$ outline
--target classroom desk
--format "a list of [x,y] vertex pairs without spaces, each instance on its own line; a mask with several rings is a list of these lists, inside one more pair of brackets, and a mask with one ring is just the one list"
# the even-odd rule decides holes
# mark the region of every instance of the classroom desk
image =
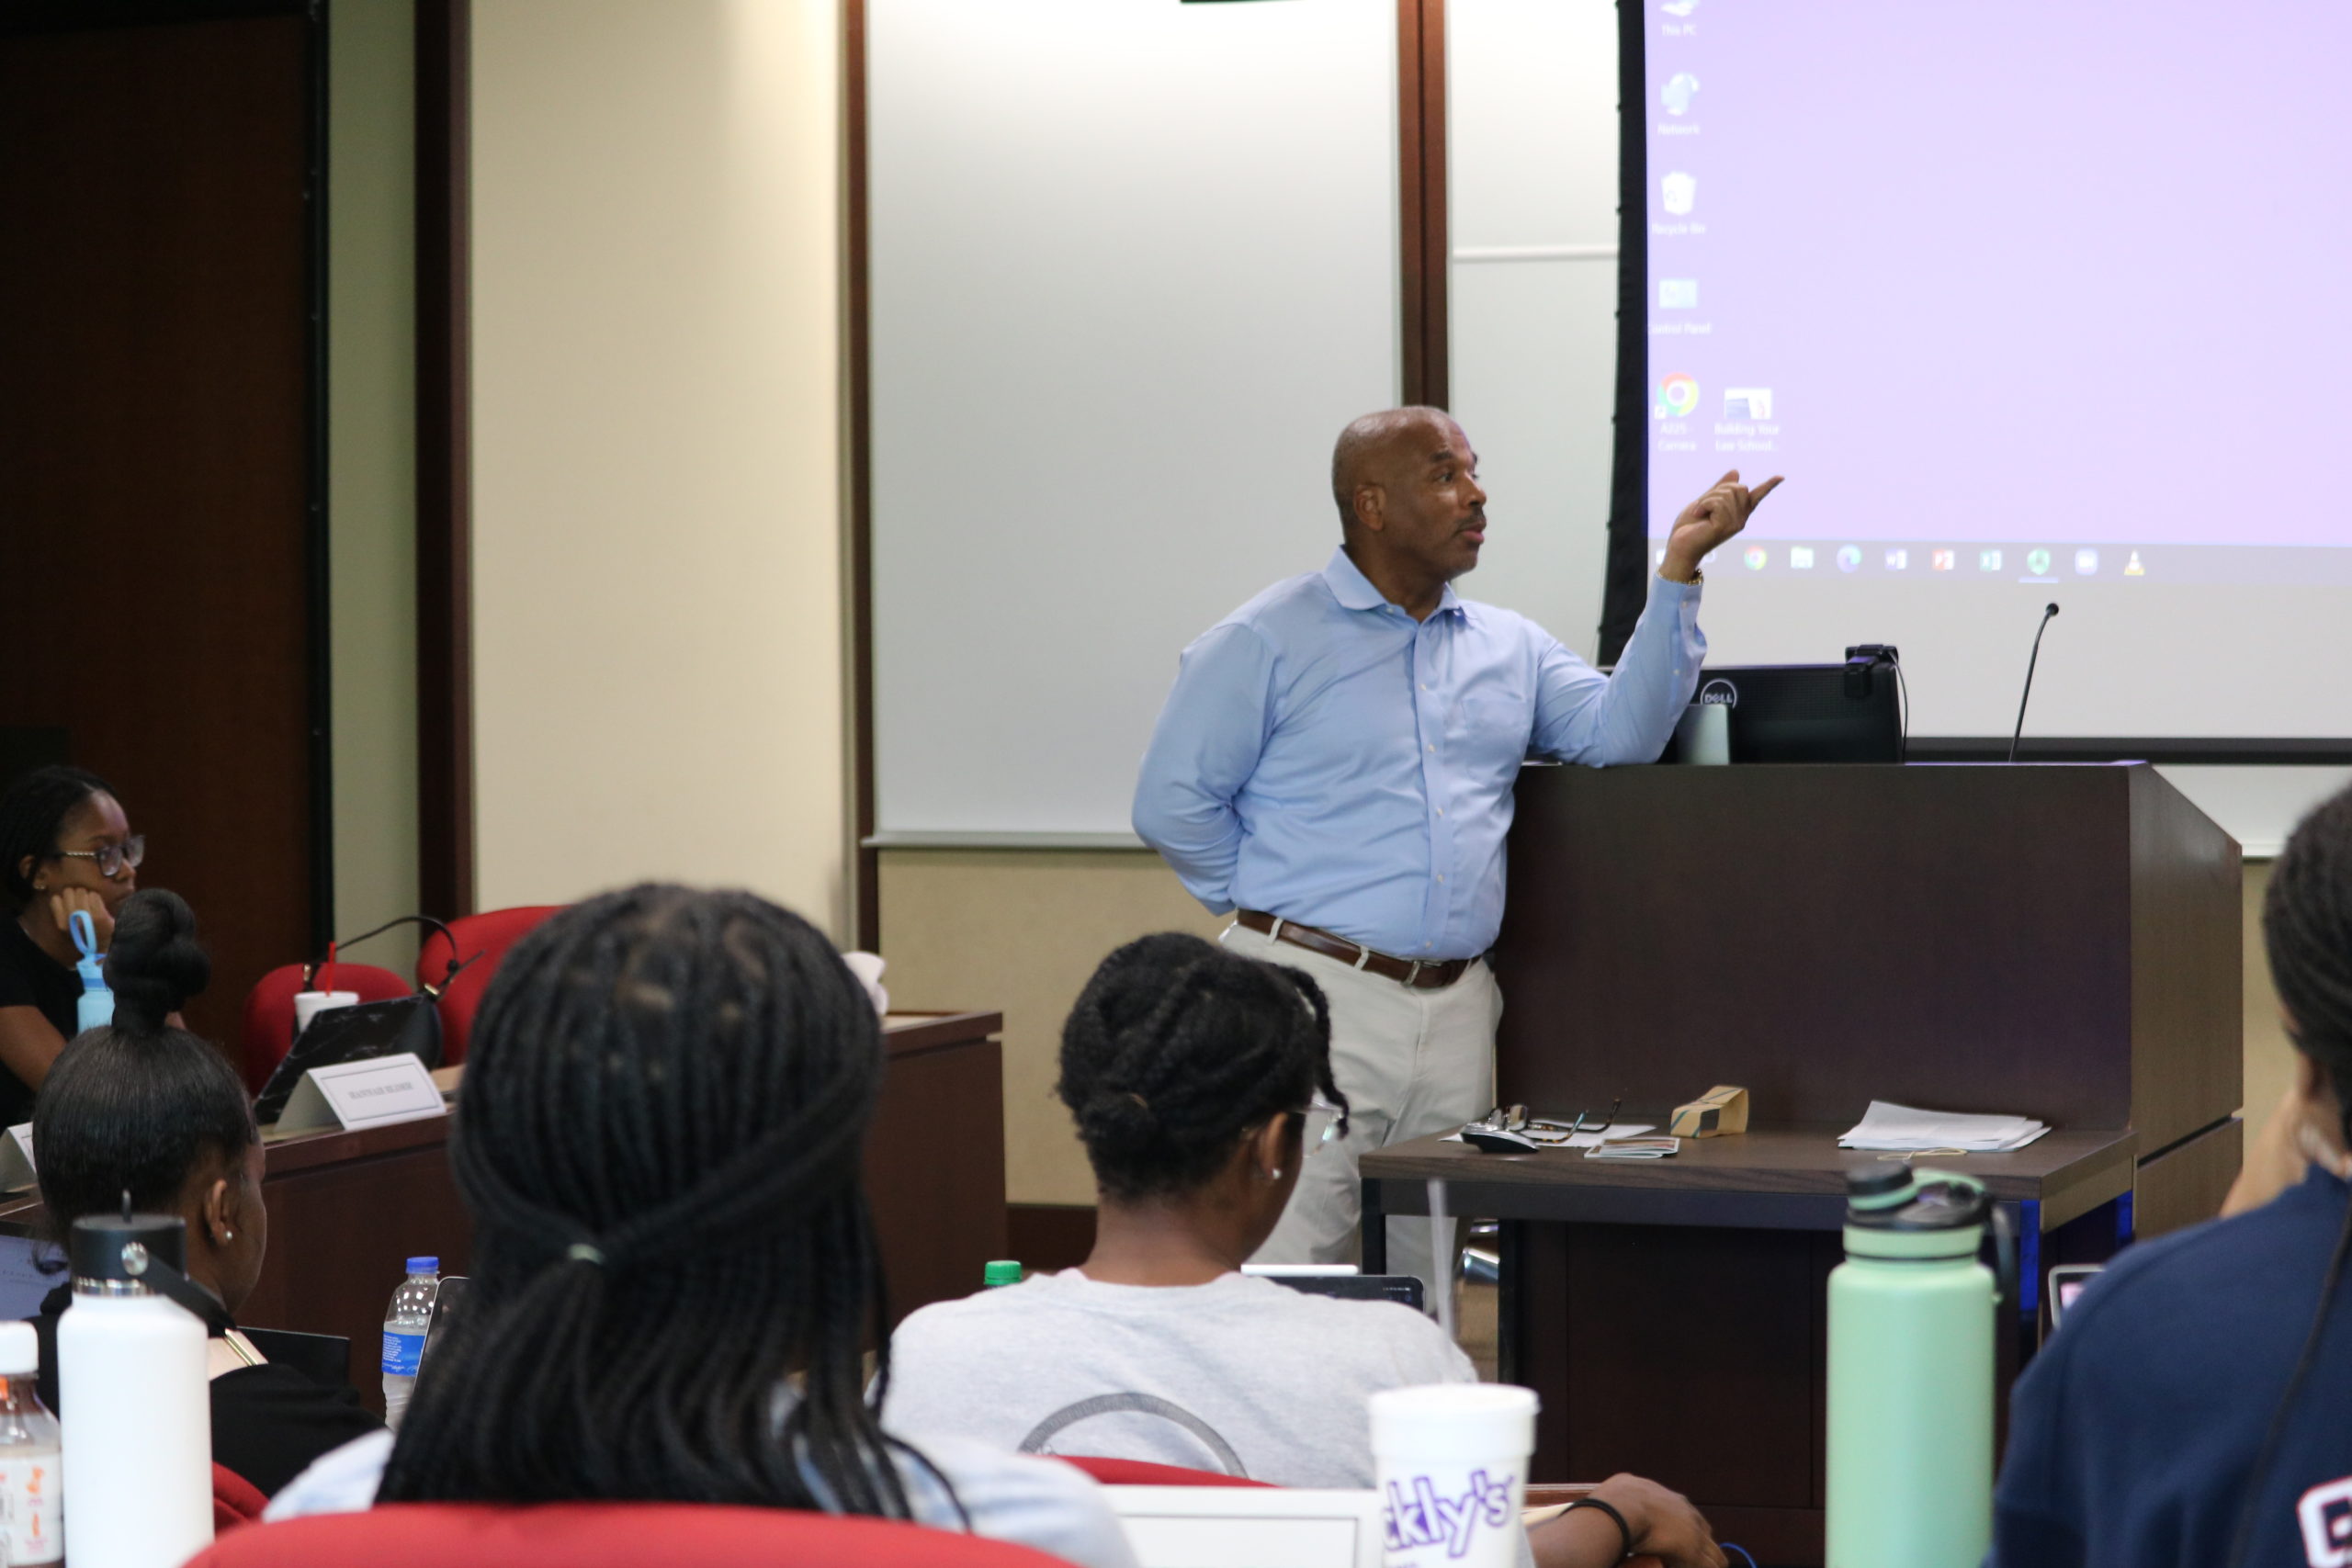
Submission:
[[[448,1167],[447,1117],[351,1133],[333,1132],[266,1138],[265,1193],[271,1235],[260,1278],[239,1316],[256,1325],[348,1337],[352,1382],[371,1407],[380,1409],[379,1337],[382,1314],[410,1255],[435,1255],[446,1276],[470,1268],[472,1230]],[[892,1014],[883,1032],[890,1061],[865,1153],[865,1185],[889,1280],[893,1320],[927,1303],[969,1293],[979,1286],[985,1262],[1003,1254],[1005,1221],[1000,1015],[991,1012]],[[36,1194],[0,1199],[0,1232],[37,1235],[44,1216]]]
[[[1839,1126],[1780,1127],[1684,1143],[1677,1156],[1650,1162],[1587,1160],[1578,1150],[1497,1155],[1430,1136],[1362,1156],[1366,1270],[1385,1266],[1382,1216],[1428,1213],[1428,1181],[1442,1179],[1450,1215],[1503,1221],[1499,1376],[1535,1388],[1542,1399],[1533,1476],[1642,1472],[1688,1494],[1718,1529],[1770,1562],[1820,1562],[1826,1438],[1826,1276],[1842,1258],[1845,1171],[1877,1165],[1879,1154],[1838,1149]],[[1982,1178],[2019,1237],[2020,1302],[1998,1346],[2002,1391],[2033,1347],[2040,1306],[2030,1286],[2050,1262],[2101,1259],[2131,1235],[2136,1135],[2129,1131],[2053,1132],[2014,1154],[1928,1156],[1917,1163]]]

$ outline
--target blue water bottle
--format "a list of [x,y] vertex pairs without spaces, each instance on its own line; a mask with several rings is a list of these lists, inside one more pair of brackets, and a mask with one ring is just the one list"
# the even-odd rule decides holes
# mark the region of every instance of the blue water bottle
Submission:
[[81,957],[76,966],[85,987],[77,1003],[77,1033],[110,1025],[115,1011],[115,998],[103,972],[103,955],[97,950],[94,924],[87,911],[76,909],[69,917],[69,931]]

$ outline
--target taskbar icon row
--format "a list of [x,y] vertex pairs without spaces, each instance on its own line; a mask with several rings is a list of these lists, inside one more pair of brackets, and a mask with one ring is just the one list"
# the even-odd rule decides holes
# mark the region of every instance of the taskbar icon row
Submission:
[[[2049,582],[2110,576],[2138,578],[2149,575],[2148,552],[2132,547],[1994,545],[1939,546],[1758,542],[1712,552],[1703,564],[1710,567],[1738,565],[1751,571],[1826,572],[1831,574],[1905,575],[1914,574],[2011,578],[2023,582]],[[1663,565],[1666,551],[1661,545],[1654,549],[1657,562]]]

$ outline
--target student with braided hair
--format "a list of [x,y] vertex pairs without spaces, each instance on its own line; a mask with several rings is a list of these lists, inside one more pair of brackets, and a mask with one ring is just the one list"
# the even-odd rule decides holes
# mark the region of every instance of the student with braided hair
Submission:
[[2352,1561],[2352,1283],[2343,1279],[2352,1241],[2352,789],[2320,805],[2295,829],[2272,872],[2263,911],[2264,940],[2299,1072],[2292,1115],[2310,1161],[2300,1180],[2266,1204],[2131,1248],[2090,1284],[2015,1387],[1988,1568],[2233,1568],[2251,1563],[2338,1568]]
[[[1124,945],[1099,966],[1065,1025],[1058,1093],[1075,1117],[1098,1181],[1096,1246],[1081,1267],[915,1312],[899,1328],[886,1415],[902,1431],[958,1435],[1023,1451],[1153,1461],[1298,1486],[1369,1487],[1374,1480],[1366,1398],[1381,1389],[1476,1380],[1471,1363],[1429,1318],[1400,1304],[1315,1297],[1238,1270],[1276,1225],[1305,1164],[1330,1155],[1307,1146],[1303,1131],[1311,1108],[1344,1136],[1349,1107],[1331,1077],[1329,1014],[1320,988],[1302,971],[1240,955],[1190,935],[1164,932]],[[1629,1545],[1679,1568],[1719,1568],[1724,1562],[1702,1517],[1680,1496],[1639,1477],[1616,1476],[1599,1490],[1623,1527],[1600,1508],[1579,1508],[1531,1532],[1537,1560],[1550,1568],[1613,1564]]]
[[[41,1089],[32,1118],[40,1188],[51,1240],[62,1244],[75,1218],[117,1211],[125,1192],[141,1212],[180,1215],[186,1225],[187,1274],[222,1303],[209,1332],[208,1358],[212,1455],[268,1495],[322,1455],[382,1426],[348,1386],[330,1388],[265,1357],[232,1319],[255,1288],[268,1243],[263,1151],[246,1088],[218,1050],[169,1020],[209,983],[210,968],[188,906],[173,892],[147,888],[119,903],[106,971],[117,1000],[112,1024],[81,1033],[63,1048]],[[34,1322],[41,1343],[40,1393],[70,1423],[59,1402],[55,1330],[74,1302],[70,1285],[62,1282],[44,1301]]]
[[77,767],[55,766],[35,769],[15,781],[0,797],[0,1126],[27,1121],[37,1090],[78,1026],[76,1004],[85,987],[74,969],[78,954],[67,923],[76,911],[90,915],[99,952],[108,948],[116,912],[134,890],[145,840],[130,831],[123,808],[104,780]]
[[[876,1016],[865,990],[823,936],[797,917],[751,895],[647,886],[591,899],[551,917],[505,955],[475,1022],[452,1145],[453,1172],[476,1224],[472,1286],[447,1339],[427,1358],[397,1438],[368,1438],[326,1457],[273,1505],[270,1517],[362,1508],[376,1501],[682,1501],[774,1506],[903,1519],[1018,1540],[1092,1568],[1132,1568],[1123,1533],[1091,1483],[1075,1470],[947,1439],[914,1447],[883,1430],[875,1412],[893,1373],[880,1260],[860,1180],[862,1150],[886,1062]],[[868,1345],[876,1355],[871,1402],[862,1359]]]

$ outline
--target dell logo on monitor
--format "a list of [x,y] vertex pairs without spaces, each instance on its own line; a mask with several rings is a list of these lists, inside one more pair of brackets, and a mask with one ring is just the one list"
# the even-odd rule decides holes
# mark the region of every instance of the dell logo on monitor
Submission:
[[1736,708],[1739,698],[1737,687],[1729,680],[1718,678],[1708,682],[1701,690],[1696,700],[1699,705],[1721,705]]

